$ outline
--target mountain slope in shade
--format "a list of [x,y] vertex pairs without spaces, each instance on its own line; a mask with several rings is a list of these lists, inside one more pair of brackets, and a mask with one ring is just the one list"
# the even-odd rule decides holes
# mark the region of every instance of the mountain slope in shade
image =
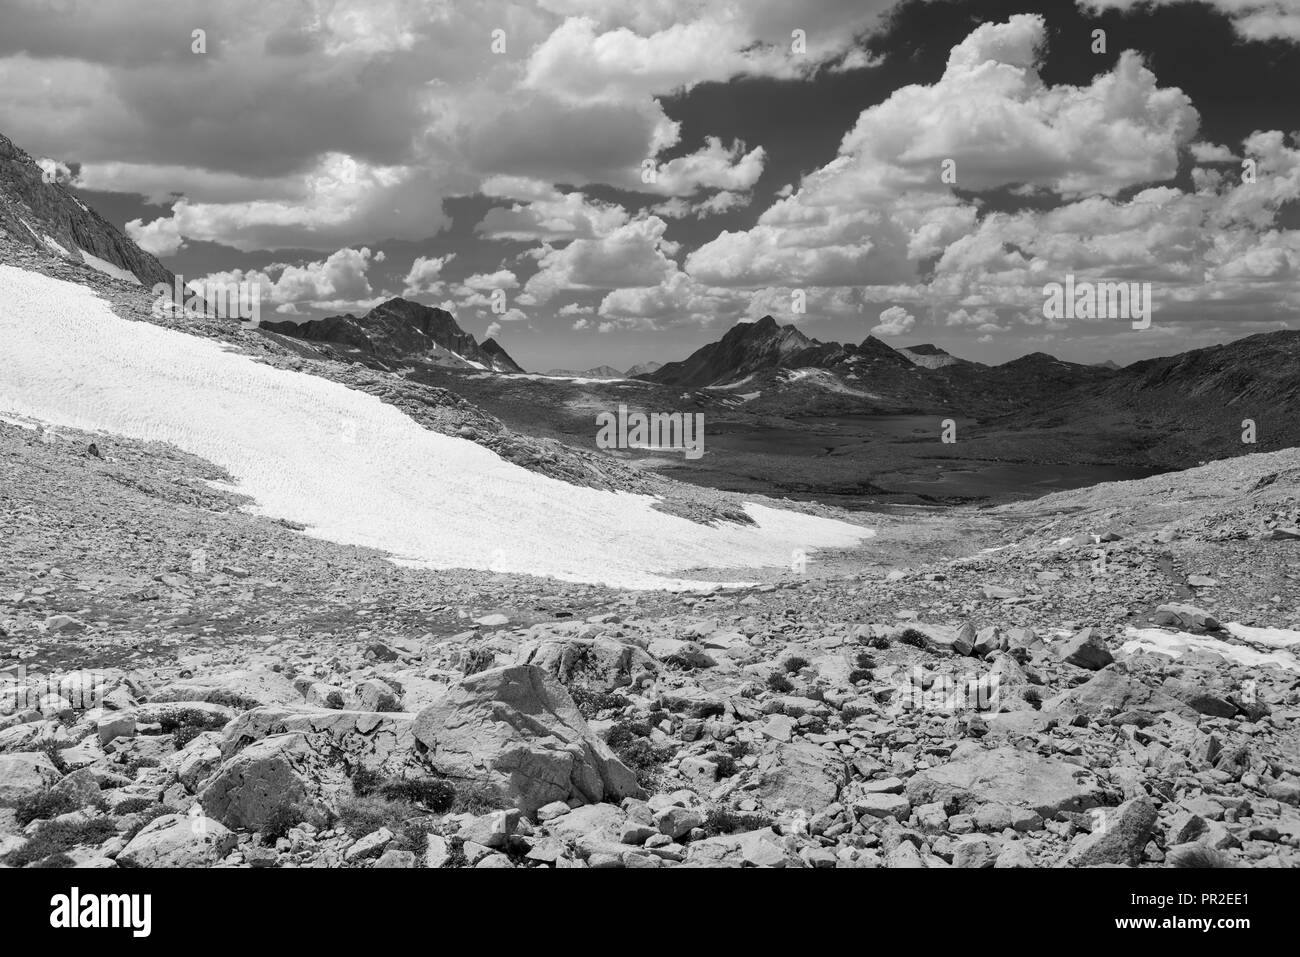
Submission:
[[480,346],[481,353],[488,358],[489,364],[494,371],[506,373],[522,373],[526,371],[520,366],[513,359],[494,338],[488,338]]
[[80,263],[124,281],[151,286],[157,283],[172,285],[175,277],[156,258],[138,247],[132,240],[58,184],[44,182],[41,169],[31,157],[0,133],[0,233],[12,240],[58,257]]
[[969,361],[957,358],[936,345],[926,343],[899,349],[898,352],[916,365],[926,368],[934,369]]
[[786,365],[785,359],[817,343],[791,325],[781,326],[769,315],[753,323],[739,323],[716,342],[703,346],[685,360],[667,363],[643,378],[670,386],[692,389],[728,383],[760,370]]
[[[435,363],[471,368],[495,368],[504,352],[498,344],[494,353],[485,352],[472,335],[462,330],[453,316],[445,310],[396,297],[377,306],[361,318],[349,314],[298,323],[290,321],[262,322],[262,329],[311,342],[341,345],[380,360],[399,363],[410,359],[424,359]],[[497,371],[515,371],[519,368],[508,355],[504,357],[514,369]]]
[[[1091,418],[1116,430],[1140,431],[1153,421],[1163,424],[1146,444],[1157,457],[1166,448],[1182,448],[1193,434],[1197,452],[1206,458],[1300,446],[1300,331],[1280,330],[1171,356],[1140,361],[1091,380],[1042,413],[1043,421],[1085,421]],[[1256,444],[1243,443],[1244,421],[1254,422]]]

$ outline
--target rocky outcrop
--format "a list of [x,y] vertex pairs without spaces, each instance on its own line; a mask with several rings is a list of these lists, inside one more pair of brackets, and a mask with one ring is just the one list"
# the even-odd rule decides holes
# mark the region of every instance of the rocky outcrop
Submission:
[[160,283],[172,287],[175,277],[154,256],[144,251],[104,218],[77,199],[62,182],[44,182],[43,171],[31,156],[0,133],[0,233],[13,241],[77,263],[83,263],[82,251],[134,275],[144,287]]
[[494,669],[467,677],[449,689],[444,697],[417,715],[413,735],[428,751],[428,761],[438,773],[460,780],[482,780],[529,816],[542,806],[555,801],[597,803],[643,795],[634,775],[589,728],[561,683],[540,668],[526,665]]

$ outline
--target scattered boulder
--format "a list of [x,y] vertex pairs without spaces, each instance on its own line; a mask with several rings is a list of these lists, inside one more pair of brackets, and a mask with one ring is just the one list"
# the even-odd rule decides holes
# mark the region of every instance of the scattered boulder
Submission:
[[1063,811],[1081,811],[1100,804],[1104,795],[1102,787],[1091,771],[1077,765],[1008,747],[1000,747],[974,753],[939,766],[918,772],[907,782],[906,795],[913,805],[942,801],[948,807],[964,811],[988,803],[1027,808],[1048,819]]
[[418,714],[414,726],[414,737],[427,749],[429,761],[438,772],[451,777],[486,782],[528,815],[555,801],[591,803],[645,796],[633,773],[616,758],[606,745],[591,731],[560,682],[537,666],[521,665],[489,670],[464,678],[435,703]]
[[236,835],[216,820],[200,815],[169,814],[158,817],[144,826],[117,856],[118,866],[147,868],[170,867],[203,867],[215,864],[229,854],[236,844]]

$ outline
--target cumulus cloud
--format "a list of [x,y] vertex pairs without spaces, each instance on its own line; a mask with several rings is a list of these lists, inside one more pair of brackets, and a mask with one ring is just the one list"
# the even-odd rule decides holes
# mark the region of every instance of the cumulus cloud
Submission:
[[563,290],[654,286],[678,270],[676,262],[669,257],[676,252],[676,246],[663,238],[667,223],[657,216],[648,216],[627,223],[603,238],[575,240],[562,248],[545,247],[538,260],[539,270],[525,283],[524,290],[532,302],[544,303]]
[[[1285,39],[1300,42],[1300,11],[1293,0],[1202,0],[1230,17],[1238,33],[1245,39],[1252,40]],[[1188,0],[1077,0],[1080,7],[1095,11],[1111,9],[1128,10],[1140,7],[1165,6],[1188,2]]]
[[938,254],[975,229],[978,206],[957,197],[954,187],[975,192],[1020,184],[1069,196],[1108,194],[1175,175],[1180,150],[1196,132],[1197,114],[1182,91],[1161,88],[1136,54],[1124,53],[1113,71],[1096,77],[1088,87],[1046,85],[1036,71],[1046,44],[1046,22],[1037,15],[1017,15],[1006,22],[981,25],[952,50],[944,75],[933,85],[909,85],[862,112],[841,143],[838,155],[763,213],[750,231],[724,232],[689,255],[684,268],[702,282],[750,287],[769,284],[854,285],[916,282],[921,260]]
[[441,272],[448,262],[455,258],[454,252],[440,257],[418,257],[413,261],[412,266],[404,280],[403,296],[422,295],[443,295],[446,285],[441,279]]
[[262,299],[278,306],[277,312],[292,314],[301,312],[298,306],[305,305],[324,310],[369,309],[384,299],[375,295],[368,277],[368,270],[376,255],[367,247],[340,249],[324,259],[300,264],[273,264],[262,270],[233,270],[213,273],[194,281],[204,284],[213,283],[225,284],[246,282],[258,287]]
[[915,324],[915,317],[899,306],[894,306],[886,309],[879,314],[879,323],[872,328],[872,333],[879,336],[886,336],[890,337],[903,335],[910,331]]

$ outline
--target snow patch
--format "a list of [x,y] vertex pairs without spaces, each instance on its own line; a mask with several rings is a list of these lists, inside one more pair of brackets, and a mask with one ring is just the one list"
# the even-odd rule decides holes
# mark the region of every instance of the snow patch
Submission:
[[713,584],[675,575],[687,569],[788,566],[796,549],[849,548],[875,533],[860,526],[750,503],[743,506],[757,526],[722,523],[704,526],[654,510],[652,496],[580,488],[521,468],[470,441],[430,432],[379,398],[312,375],[272,368],[213,341],[116,316],[106,302],[83,286],[0,264],[0,337],[6,352],[0,376],[0,410],[63,426],[169,443],[226,469],[254,512],[303,524],[312,536],[381,550],[406,564],[435,569],[474,568],[631,588],[702,588]]
[[1203,652],[1218,655],[1231,662],[1250,667],[1274,667],[1290,671],[1300,672],[1300,659],[1288,651],[1265,652],[1246,646],[1234,644],[1215,638],[1156,628],[1138,628],[1128,627],[1124,636],[1129,639],[1122,646],[1122,651],[1130,654],[1143,651],[1148,651],[1166,655],[1177,659],[1190,652]]
[[142,285],[141,281],[132,273],[107,261],[93,255],[83,249],[79,251],[85,264],[98,271],[125,282],[136,285]]

